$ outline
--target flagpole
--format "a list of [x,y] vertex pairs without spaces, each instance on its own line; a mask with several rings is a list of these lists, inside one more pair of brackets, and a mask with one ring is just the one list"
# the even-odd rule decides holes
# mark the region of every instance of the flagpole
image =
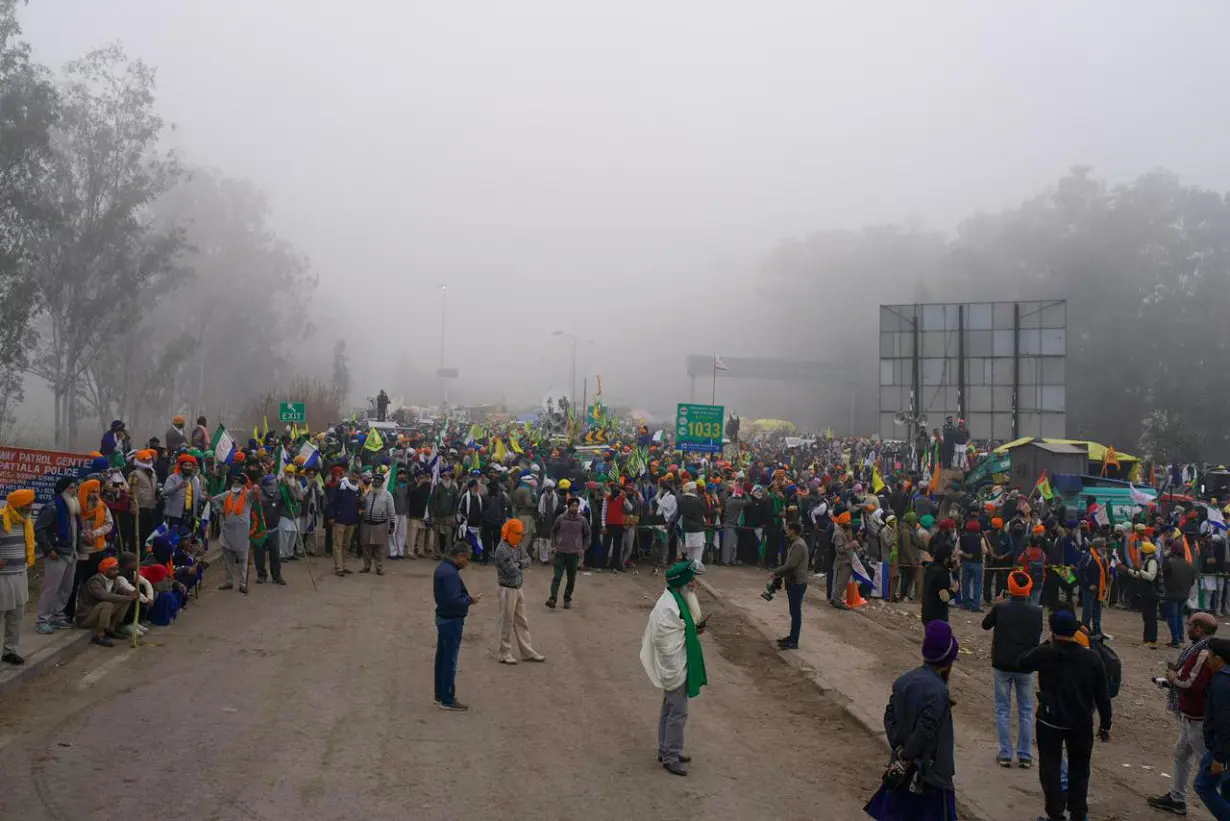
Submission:
[[717,362],[717,355],[715,352],[713,359],[713,384],[711,398],[711,405],[716,405],[716,384]]

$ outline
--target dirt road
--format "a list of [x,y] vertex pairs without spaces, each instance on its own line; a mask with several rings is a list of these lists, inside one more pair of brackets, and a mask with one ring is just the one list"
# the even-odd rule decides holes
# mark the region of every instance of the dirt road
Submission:
[[491,817],[546,819],[759,819],[858,818],[883,766],[882,747],[773,652],[743,618],[706,599],[713,612],[705,642],[710,685],[692,705],[687,734],[692,773],[687,779],[668,775],[654,762],[659,695],[649,686],[637,657],[644,623],[662,583],[652,576],[583,576],[573,611],[544,609],[548,570],[536,568],[526,575],[532,638],[548,664],[498,665],[494,660],[494,570],[475,566],[464,572],[471,590],[487,592],[466,625],[457,694],[473,708],[466,714],[443,713],[432,706],[432,562],[390,562],[386,575],[324,576],[327,559],[315,559],[316,592],[303,562],[287,565],[288,587],[253,586],[251,596],[210,591],[170,628],[150,633],[157,645],[137,650],[93,648],[8,697],[0,713],[0,818],[75,819],[191,818],[196,819],[467,819]]
[[[1113,609],[1104,614],[1104,630],[1117,637],[1112,645],[1122,658],[1124,673],[1123,688],[1113,703],[1114,721],[1111,743],[1095,745],[1090,793],[1091,818],[1106,821],[1168,817],[1146,806],[1145,797],[1168,791],[1176,732],[1174,719],[1165,710],[1165,697],[1149,680],[1165,671],[1165,662],[1174,660],[1178,652],[1168,649],[1151,650],[1140,647],[1141,620],[1139,614]],[[799,658],[816,670],[872,723],[877,725],[894,678],[919,661],[922,629],[917,605],[886,605],[878,600],[856,613],[838,612],[827,606],[821,579],[807,590]],[[982,615],[953,609],[949,618],[962,647],[951,681],[956,729],[958,797],[991,821],[1037,817],[1043,805],[1037,770],[1002,769],[994,762],[997,750],[990,657],[991,632],[981,630]],[[720,592],[730,608],[780,634],[788,630],[789,620],[783,596],[769,604],[759,598],[767,574],[746,568],[713,568],[703,578]],[[1189,818],[1211,819],[1194,793],[1188,793]]]

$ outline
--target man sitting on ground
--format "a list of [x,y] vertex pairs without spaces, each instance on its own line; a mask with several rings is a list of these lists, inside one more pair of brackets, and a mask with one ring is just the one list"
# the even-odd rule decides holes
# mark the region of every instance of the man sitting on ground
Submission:
[[75,618],[78,627],[95,630],[91,643],[108,647],[114,646],[112,639],[121,637],[117,630],[125,619],[131,604],[139,595],[136,591],[125,594],[116,590],[116,579],[119,573],[119,563],[115,557],[107,557],[99,563],[99,572],[87,580],[80,590]]

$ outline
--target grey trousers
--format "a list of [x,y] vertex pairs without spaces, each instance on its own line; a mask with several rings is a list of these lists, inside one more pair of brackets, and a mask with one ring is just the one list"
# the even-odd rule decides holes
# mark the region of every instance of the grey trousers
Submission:
[[238,586],[246,586],[248,582],[247,576],[249,555],[247,550],[239,551],[223,546],[222,551],[225,564],[226,578],[228,583],[232,583]]
[[5,611],[1,614],[3,618],[3,654],[16,653],[18,646],[20,629],[25,608],[19,607]]
[[1178,719],[1179,723],[1179,733],[1174,752],[1172,783],[1169,796],[1179,802],[1186,802],[1191,781],[1192,768],[1194,763],[1198,765],[1205,751],[1205,745],[1203,735],[1203,721],[1191,721],[1179,715]]
[[684,748],[684,730],[688,714],[688,703],[687,688],[686,683],[673,690],[664,691],[659,726],[658,754],[664,763],[678,763]]
[[844,602],[847,588],[852,576],[852,564],[847,561],[840,561],[835,563],[834,570],[833,598],[838,600]]
[[297,545],[297,535],[295,531],[279,529],[275,531],[277,536],[279,553],[281,559],[285,561],[290,557],[296,555]]
[[622,565],[626,566],[630,559],[633,551],[638,529],[638,526],[626,526],[623,533],[621,559]]
[[66,558],[62,553],[57,560],[44,560],[44,569],[43,584],[38,603],[38,624],[48,624],[54,620],[65,620],[64,609],[72,590],[77,559],[75,553]]
[[723,528],[722,532],[720,556],[720,562],[725,565],[730,565],[735,561],[737,548],[738,536],[737,528],[733,526],[728,526]]

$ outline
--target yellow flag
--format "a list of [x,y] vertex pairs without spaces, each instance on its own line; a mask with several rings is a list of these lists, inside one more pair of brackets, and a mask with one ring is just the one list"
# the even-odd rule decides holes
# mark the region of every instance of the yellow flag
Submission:
[[373,428],[369,431],[364,445],[365,449],[373,451],[380,451],[384,449],[384,445],[383,440],[378,430]]
[[886,487],[886,485],[881,476],[878,467],[873,466],[873,478],[872,476],[873,493],[878,494]]
[[267,414],[264,418],[264,435],[268,435],[269,431],[270,431]]
[[293,442],[299,438],[299,431],[298,427],[296,423],[292,423],[291,430],[291,436]]
[[511,448],[514,452],[520,455],[524,453],[518,437],[512,436],[509,439]]
[[497,462],[503,462],[507,455],[507,448],[506,448],[502,437],[497,437],[493,455],[493,459]]
[[252,439],[259,441],[261,437],[260,436],[257,425],[254,425]]

